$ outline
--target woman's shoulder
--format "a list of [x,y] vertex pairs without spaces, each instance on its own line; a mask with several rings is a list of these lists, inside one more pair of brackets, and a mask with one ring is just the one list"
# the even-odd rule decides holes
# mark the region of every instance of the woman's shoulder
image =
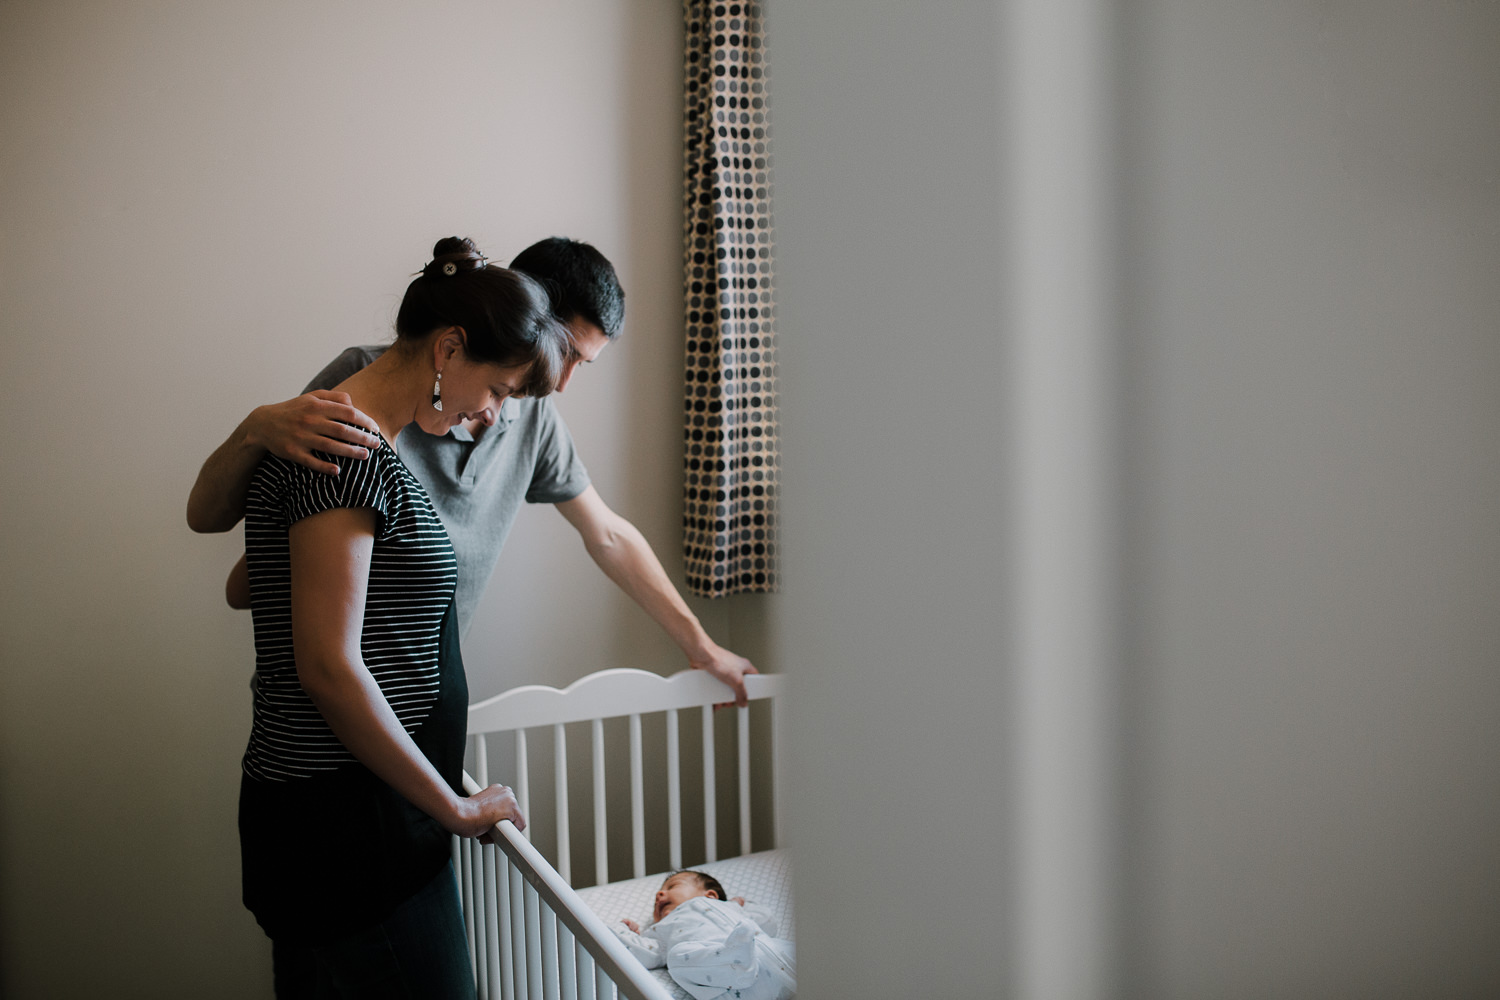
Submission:
[[324,473],[283,457],[269,454],[263,458],[252,480],[251,496],[299,510],[302,515],[334,507],[372,507],[383,509],[405,494],[407,474],[400,460],[385,443],[364,459],[316,453],[317,457],[338,466],[337,474]]

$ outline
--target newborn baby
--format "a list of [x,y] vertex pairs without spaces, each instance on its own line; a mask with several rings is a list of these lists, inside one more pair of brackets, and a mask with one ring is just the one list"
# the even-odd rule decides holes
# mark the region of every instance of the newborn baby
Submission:
[[727,898],[724,889],[711,875],[687,870],[669,876],[656,893],[652,922],[643,929],[629,918],[613,930],[647,969],[665,966],[673,980],[697,1000],[788,1000],[795,992],[794,946],[791,941],[773,937],[779,928],[770,912],[739,897]]

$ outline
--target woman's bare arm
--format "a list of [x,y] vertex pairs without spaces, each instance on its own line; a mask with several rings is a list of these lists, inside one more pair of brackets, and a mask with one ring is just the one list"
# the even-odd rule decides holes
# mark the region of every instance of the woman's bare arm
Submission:
[[466,798],[455,793],[409,737],[362,660],[361,639],[376,516],[368,509],[336,508],[294,522],[289,532],[293,642],[299,680],[340,741],[370,770],[450,832],[467,837],[480,836],[503,818],[525,826],[511,790],[494,784],[478,795]]

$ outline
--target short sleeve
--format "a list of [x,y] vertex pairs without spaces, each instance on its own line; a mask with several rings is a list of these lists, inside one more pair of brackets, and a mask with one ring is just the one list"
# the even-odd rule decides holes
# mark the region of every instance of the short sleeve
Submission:
[[371,345],[351,347],[342,352],[319,372],[303,389],[304,393],[316,390],[331,390],[375,360],[384,351],[381,347]]
[[545,398],[539,402],[537,417],[537,449],[532,478],[527,490],[526,499],[528,503],[558,503],[577,498],[591,483],[586,470],[577,454],[572,437],[551,399]]
[[332,456],[319,452],[318,457],[338,464],[340,470],[337,476],[320,473],[295,463],[286,463],[286,484],[283,499],[283,511],[288,525],[318,513],[335,508],[370,509],[376,513],[376,539],[382,539],[386,536],[391,503],[390,479],[392,456],[382,447],[366,460]]

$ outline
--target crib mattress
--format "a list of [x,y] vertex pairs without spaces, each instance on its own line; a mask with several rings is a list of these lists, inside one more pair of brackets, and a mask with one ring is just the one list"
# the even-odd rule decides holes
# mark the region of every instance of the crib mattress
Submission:
[[[774,914],[779,924],[777,936],[790,939],[795,937],[789,857],[784,849],[777,849],[695,866],[694,870],[704,871],[718,879],[730,896],[741,896],[766,908]],[[669,872],[577,890],[578,895],[607,925],[614,927],[622,918],[630,918],[643,925],[650,921],[655,893]],[[675,997],[692,1000],[669,976],[664,968],[652,972]]]

